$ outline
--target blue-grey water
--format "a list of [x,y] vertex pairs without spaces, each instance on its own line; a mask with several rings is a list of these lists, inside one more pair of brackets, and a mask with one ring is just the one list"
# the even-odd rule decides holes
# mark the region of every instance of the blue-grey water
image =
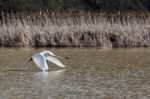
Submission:
[[[30,48],[0,48],[0,99],[150,99],[150,49],[143,49],[145,48],[137,49],[111,49],[89,48]],[[28,60],[32,55],[33,53],[38,52],[44,50],[49,50],[53,52],[57,55],[64,57],[68,57],[71,59],[62,59],[61,61],[67,66],[65,69],[58,67],[53,64],[49,62],[48,63],[50,70],[46,72],[43,72],[36,67],[35,63],[31,62],[28,62]]]

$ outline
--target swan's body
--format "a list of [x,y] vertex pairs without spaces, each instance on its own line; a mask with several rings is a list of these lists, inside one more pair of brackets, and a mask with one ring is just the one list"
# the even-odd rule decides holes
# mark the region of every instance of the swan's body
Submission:
[[47,62],[45,61],[47,60],[55,64],[60,67],[65,67],[65,64],[64,66],[58,58],[62,58],[60,56],[56,56],[56,55],[49,51],[44,51],[42,52],[33,54],[32,58],[29,60],[32,61],[32,59],[35,63],[41,70],[46,71],[49,69],[48,66]]

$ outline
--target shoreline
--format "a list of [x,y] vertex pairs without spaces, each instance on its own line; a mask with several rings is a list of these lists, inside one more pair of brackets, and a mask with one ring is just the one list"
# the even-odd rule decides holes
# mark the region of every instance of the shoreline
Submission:
[[92,13],[82,13],[76,16],[67,15],[67,13],[62,16],[45,13],[42,14],[40,13],[35,16],[36,15],[14,15],[8,14],[7,17],[3,17],[1,21],[0,28],[0,47],[24,47],[28,46],[33,47],[126,47],[150,47],[150,14],[135,16],[137,15],[132,14],[124,15],[126,14],[121,15],[117,14],[111,15],[107,17],[105,13],[94,14]]

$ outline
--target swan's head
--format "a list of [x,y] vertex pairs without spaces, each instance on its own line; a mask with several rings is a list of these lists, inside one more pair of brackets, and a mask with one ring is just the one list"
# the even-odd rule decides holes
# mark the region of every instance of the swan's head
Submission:
[[33,61],[33,59],[31,58],[27,61]]

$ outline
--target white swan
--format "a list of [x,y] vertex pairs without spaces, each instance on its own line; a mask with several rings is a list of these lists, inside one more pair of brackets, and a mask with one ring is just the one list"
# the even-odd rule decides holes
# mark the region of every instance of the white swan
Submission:
[[[62,62],[58,59],[63,57],[57,56],[53,53],[49,51],[44,51],[42,52],[33,54],[32,58],[28,61],[34,61],[39,68],[44,71],[47,71],[49,69],[46,61],[47,60],[55,64],[60,67],[65,67],[65,65],[61,63]],[[67,57],[64,58],[69,59]]]

